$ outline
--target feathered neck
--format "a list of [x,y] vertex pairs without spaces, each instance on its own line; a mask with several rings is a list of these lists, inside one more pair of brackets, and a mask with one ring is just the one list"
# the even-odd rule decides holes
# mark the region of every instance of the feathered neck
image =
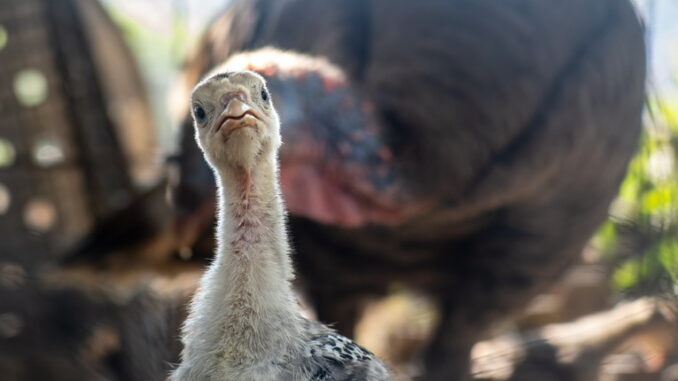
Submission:
[[285,229],[285,216],[278,183],[276,162],[273,154],[264,160],[260,160],[255,167],[249,169],[239,168],[229,168],[218,171],[219,197],[218,248],[215,266],[223,266],[223,274],[227,280],[226,287],[229,291],[229,297],[236,302],[231,305],[232,312],[237,314],[240,301],[246,305],[244,307],[256,313],[286,312],[297,311],[290,283],[293,273],[289,253],[289,246]]
[[275,155],[259,160],[255,168],[223,168],[215,170],[219,187],[219,217],[217,233],[218,249],[214,260],[200,282],[186,326],[184,361],[209,364],[206,368],[217,367],[225,372],[275,360],[298,349],[303,330],[303,323],[290,283],[293,276],[289,255],[289,247],[284,225],[284,213],[279,191]]
[[[217,237],[218,241],[217,261],[224,261],[238,267],[245,261],[256,261],[265,260],[270,267],[251,269],[258,272],[271,271],[270,276],[274,276],[286,285],[293,276],[289,258],[289,246],[285,229],[285,216],[278,183],[278,173],[274,154],[270,154],[265,160],[261,160],[252,168],[233,167],[216,170],[219,189],[219,204]],[[239,269],[245,270],[244,266]]]

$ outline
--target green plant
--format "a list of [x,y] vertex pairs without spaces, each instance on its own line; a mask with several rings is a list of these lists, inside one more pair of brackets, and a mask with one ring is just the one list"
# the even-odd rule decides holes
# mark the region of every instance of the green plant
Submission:
[[596,243],[613,265],[612,283],[615,289],[634,295],[641,294],[675,292],[674,287],[678,280],[678,99],[661,99],[653,98],[648,101],[648,113],[639,151],[629,165],[628,173],[621,186],[619,196],[612,206],[610,219],[599,231],[595,239]]

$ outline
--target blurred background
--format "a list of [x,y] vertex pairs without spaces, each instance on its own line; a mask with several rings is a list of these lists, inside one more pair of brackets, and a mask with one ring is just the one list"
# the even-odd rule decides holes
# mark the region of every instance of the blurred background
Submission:
[[0,4],[0,371],[2,380],[162,380],[179,357],[179,328],[192,291],[213,250],[214,182],[194,142],[187,115],[189,90],[209,69],[226,60],[235,69],[256,70],[266,77],[283,124],[281,179],[295,253],[299,295],[306,312],[356,339],[396,369],[398,380],[678,380],[678,316],[675,309],[678,274],[678,6],[675,0],[576,0],[566,3],[550,0],[348,1],[332,4],[315,0],[3,0]]

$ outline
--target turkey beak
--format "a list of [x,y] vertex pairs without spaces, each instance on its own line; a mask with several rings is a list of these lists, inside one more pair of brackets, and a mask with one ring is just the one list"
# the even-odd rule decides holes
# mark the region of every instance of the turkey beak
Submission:
[[239,123],[228,123],[231,121],[253,119],[262,120],[259,116],[248,104],[237,98],[233,98],[227,103],[226,107],[218,119],[216,126],[215,133],[219,131],[223,128],[226,133],[229,133],[233,130],[252,124],[251,122],[245,124]]
[[236,98],[230,101],[227,106],[223,114],[228,118],[238,119],[243,116],[252,109],[247,104]]

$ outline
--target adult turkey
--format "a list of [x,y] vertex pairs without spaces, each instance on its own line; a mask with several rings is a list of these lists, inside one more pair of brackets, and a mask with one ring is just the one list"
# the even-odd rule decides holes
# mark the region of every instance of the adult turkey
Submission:
[[[535,294],[553,282],[577,256],[607,212],[638,140],[644,96],[645,60],[642,27],[628,0],[447,0],[349,0],[330,2],[315,0],[233,0],[225,12],[213,22],[184,72],[187,86],[192,86],[207,70],[242,51],[243,68],[259,71],[268,81],[282,120],[281,178],[298,268],[321,321],[334,322],[341,333],[351,335],[363,298],[383,294],[394,282],[422,290],[438,300],[442,316],[425,354],[425,380],[463,379],[469,376],[468,353],[490,324],[521,308]],[[178,162],[180,177],[175,193],[186,243],[192,244],[212,224],[214,200],[212,175],[194,143],[190,123],[185,123]],[[268,46],[296,53],[268,50],[252,52]]]

